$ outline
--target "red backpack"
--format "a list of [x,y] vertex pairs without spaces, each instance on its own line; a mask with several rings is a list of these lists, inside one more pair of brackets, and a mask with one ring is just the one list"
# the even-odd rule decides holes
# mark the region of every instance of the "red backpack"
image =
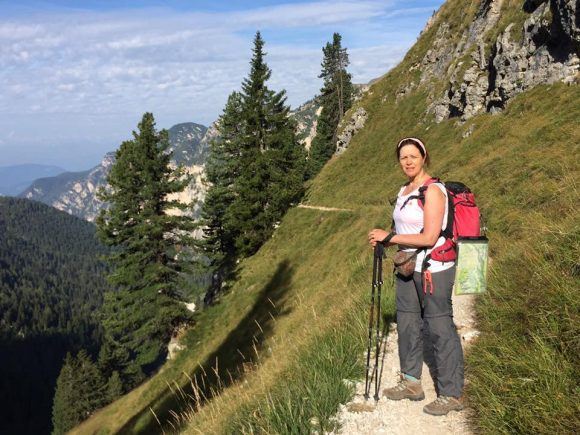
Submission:
[[466,238],[477,238],[481,235],[480,230],[480,212],[475,202],[475,196],[465,184],[451,181],[444,183],[438,178],[431,178],[424,183],[419,189],[419,195],[413,196],[406,201],[417,198],[419,206],[423,208],[425,200],[425,192],[430,184],[436,183],[440,183],[444,185],[447,191],[448,205],[448,216],[446,228],[441,231],[441,235],[445,237],[445,242],[440,246],[433,249],[430,254],[426,256],[424,264],[430,259],[442,262],[454,261],[457,256],[456,247],[456,243],[459,239]]

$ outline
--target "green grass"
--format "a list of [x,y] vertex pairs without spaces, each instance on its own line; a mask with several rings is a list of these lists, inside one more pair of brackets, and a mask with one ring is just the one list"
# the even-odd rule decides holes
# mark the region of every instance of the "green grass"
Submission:
[[[346,403],[354,394],[354,381],[358,379],[363,368],[360,356],[363,350],[361,344],[365,342],[365,328],[360,321],[362,317],[357,309],[346,321],[357,322],[357,328],[348,329],[342,328],[333,328],[293,358],[292,369],[282,375],[283,381],[276,383],[266,395],[260,400],[249,402],[235,414],[224,432],[231,433],[292,433],[299,434],[314,431],[321,433],[335,429],[337,425],[332,418],[336,413],[337,403]],[[392,312],[392,298],[390,308]]]
[[[161,431],[152,410],[167,431],[179,430],[188,433],[292,433],[327,430],[335,426],[332,416],[353,392],[342,379],[362,379],[372,252],[365,241],[368,229],[390,225],[391,200],[404,180],[395,161],[392,150],[401,136],[418,135],[426,141],[433,163],[430,172],[447,180],[462,180],[475,191],[489,228],[491,262],[488,293],[476,304],[481,335],[467,358],[468,397],[474,409],[473,428],[484,433],[566,433],[579,428],[579,318],[580,242],[577,213],[580,160],[580,91],[578,86],[555,85],[538,87],[514,98],[500,115],[479,114],[460,127],[453,119],[437,124],[424,114],[430,89],[418,88],[395,105],[394,94],[407,77],[409,67],[424,55],[436,30],[435,26],[423,35],[398,67],[371,87],[371,92],[359,102],[370,114],[364,129],[358,132],[346,153],[332,159],[312,183],[305,201],[309,204],[350,209],[350,212],[328,212],[297,208],[290,210],[273,236],[256,255],[240,263],[238,279],[217,306],[199,313],[198,322],[183,339],[187,347],[148,382],[99,412],[76,429],[76,433],[157,432]],[[463,12],[459,0],[447,2],[441,16],[467,25],[476,1]],[[393,316],[393,289],[387,278],[384,303],[386,317]],[[471,126],[474,132],[466,139],[461,134]]]

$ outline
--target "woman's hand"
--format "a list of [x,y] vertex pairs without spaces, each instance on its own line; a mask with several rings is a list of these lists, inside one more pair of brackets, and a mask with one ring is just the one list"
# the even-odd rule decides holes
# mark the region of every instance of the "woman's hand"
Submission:
[[368,240],[372,247],[376,246],[377,243],[382,241],[383,240],[387,237],[389,233],[387,231],[380,229],[372,229],[368,234]]

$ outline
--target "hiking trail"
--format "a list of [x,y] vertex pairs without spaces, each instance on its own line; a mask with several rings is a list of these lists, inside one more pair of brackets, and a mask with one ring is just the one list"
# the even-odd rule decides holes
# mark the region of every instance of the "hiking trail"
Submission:
[[[429,369],[432,364],[432,358],[425,352],[422,376],[422,385],[426,396],[425,400],[415,402],[410,400],[392,401],[382,397],[381,390],[395,385],[398,379],[399,367],[396,324],[390,323],[386,341],[383,345],[384,355],[380,355],[378,364],[384,357],[384,363],[380,385],[380,399],[376,404],[373,398],[374,392],[374,379],[369,400],[365,401],[364,396],[365,381],[355,383],[356,393],[352,401],[345,405],[340,405],[339,411],[335,417],[342,427],[339,431],[331,434],[362,434],[367,435],[374,434],[415,434],[419,433],[440,434],[459,434],[463,435],[472,434],[467,421],[470,410],[466,408],[459,412],[452,411],[448,415],[440,417],[432,416],[423,412],[423,406],[433,401],[436,397],[434,382]],[[453,305],[454,321],[459,333],[464,351],[469,344],[479,333],[475,328],[474,310],[473,308],[475,295],[466,295],[452,296]],[[361,358],[366,360],[366,349]]]
[[316,206],[304,204],[298,204],[298,208],[312,209],[316,210],[327,211],[340,211],[351,212],[354,210],[341,208],[328,207],[320,206]]

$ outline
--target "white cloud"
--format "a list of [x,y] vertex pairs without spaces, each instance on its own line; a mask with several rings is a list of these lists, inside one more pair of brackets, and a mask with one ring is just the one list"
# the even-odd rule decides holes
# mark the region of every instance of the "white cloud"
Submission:
[[[114,143],[122,132],[130,132],[134,125],[126,125],[147,110],[155,112],[159,126],[170,127],[162,122],[194,121],[209,124],[219,115],[229,93],[239,87],[249,68],[253,32],[258,29],[262,30],[266,43],[267,61],[273,72],[270,86],[275,89],[287,88],[289,103],[295,106],[312,97],[320,87],[319,74],[322,46],[336,30],[342,33],[344,43],[349,49],[354,82],[364,82],[381,75],[398,61],[414,40],[423,23],[414,28],[405,27],[395,34],[388,20],[395,16],[428,16],[433,8],[412,8],[407,1],[401,8],[396,1],[322,2],[287,4],[233,12],[214,13],[180,12],[163,9],[132,11],[86,12],[68,11],[21,15],[0,22],[0,117],[19,115],[18,119],[33,123],[41,117],[65,114],[69,124],[60,126],[60,132],[70,131],[70,137],[101,137]],[[94,121],[70,124],[70,120],[82,116],[94,117]],[[34,125],[16,127],[17,136]]]

